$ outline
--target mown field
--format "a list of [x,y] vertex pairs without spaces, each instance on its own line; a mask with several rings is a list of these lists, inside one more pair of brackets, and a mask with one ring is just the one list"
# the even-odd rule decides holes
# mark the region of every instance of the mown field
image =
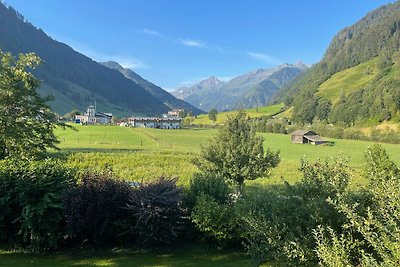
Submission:
[[[245,110],[248,116],[252,118],[253,118],[272,115],[278,113],[281,109],[283,105],[284,104],[277,104],[275,105],[265,106],[251,109],[247,109]],[[208,118],[208,114],[205,114],[197,116],[193,122],[194,125],[211,125],[214,123]],[[227,118],[229,116],[233,115],[238,111],[230,111],[226,112],[221,112],[217,114],[217,117],[216,124],[223,124]]]
[[[170,177],[179,177],[179,183],[187,185],[191,176],[197,169],[191,162],[200,153],[201,145],[206,143],[218,131],[214,129],[191,129],[169,130],[134,128],[114,126],[86,126],[76,125],[77,131],[57,129],[57,134],[61,142],[59,145],[71,165],[99,169],[109,166],[122,179],[139,181],[153,179],[162,175]],[[373,142],[329,139],[335,143],[333,146],[319,146],[296,144],[291,144],[289,135],[260,133],[265,139],[264,146],[273,150],[280,150],[282,161],[277,169],[273,170],[269,179],[259,179],[251,183],[260,184],[281,183],[283,178],[291,182],[297,181],[302,176],[298,169],[300,165],[300,158],[304,157],[311,161],[333,157],[341,156],[349,159],[349,165],[355,172],[356,179],[360,169],[363,165],[363,155],[365,150],[374,144]],[[390,144],[382,144],[394,161],[400,162],[400,145]]]

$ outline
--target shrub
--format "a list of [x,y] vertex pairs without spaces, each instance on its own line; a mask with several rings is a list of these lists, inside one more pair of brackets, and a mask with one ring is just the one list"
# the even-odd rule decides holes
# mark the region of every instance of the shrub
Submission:
[[67,219],[67,227],[69,231],[70,237],[81,242],[91,243],[97,245],[103,245],[106,243],[116,241],[119,230],[117,226],[119,221],[124,219],[128,213],[125,208],[131,196],[132,190],[126,182],[115,179],[110,172],[96,173],[85,172],[82,176],[80,183],[69,191],[64,200]]
[[260,263],[268,259],[274,259],[284,262],[288,265],[296,266],[315,263],[315,241],[313,237],[312,230],[320,224],[330,226],[335,229],[340,229],[344,220],[343,216],[339,214],[332,204],[327,202],[328,198],[336,199],[336,195],[346,190],[350,179],[346,161],[336,159],[333,163],[327,162],[318,162],[312,163],[302,160],[301,169],[303,176],[301,181],[293,185],[287,185],[281,191],[273,188],[245,195],[238,204],[240,205],[240,218],[242,218],[243,236],[246,240],[245,245],[248,252],[256,263]]
[[[318,245],[316,249],[321,265],[326,266],[348,266],[349,261],[352,265],[365,266],[399,266],[400,262],[400,248],[399,244],[400,236],[400,170],[389,158],[385,151],[379,145],[367,150],[366,157],[366,166],[364,175],[370,179],[370,184],[359,194],[363,197],[355,198],[352,191],[331,202],[340,212],[346,216],[346,220],[343,225],[344,233],[339,236],[332,230],[326,227],[320,228],[315,231],[315,236]],[[335,259],[334,263],[331,259]]]
[[72,170],[66,167],[58,161],[53,160],[35,161],[5,160],[0,163],[0,210],[2,210],[0,217],[1,242],[16,246],[25,246],[35,252],[56,249],[61,241],[64,234],[64,210],[62,204],[62,198],[69,185],[73,182],[74,177]]
[[187,193],[187,200],[189,207],[193,208],[196,204],[196,200],[201,194],[207,195],[213,198],[216,202],[221,204],[229,201],[232,191],[229,186],[221,176],[208,174],[196,173],[190,181],[189,189]]
[[182,189],[176,185],[177,179],[168,179],[164,177],[160,178],[152,182],[143,185],[134,191],[127,206],[127,210],[130,224],[126,225],[127,231],[125,232],[136,236],[141,243],[147,245],[171,244],[176,239],[183,230],[186,220],[186,211],[182,206],[182,197],[183,199]]
[[198,230],[205,234],[205,237],[214,241],[223,246],[236,243],[240,240],[239,227],[238,223],[239,219],[235,211],[234,203],[219,203],[211,195],[201,194],[197,199],[190,218]]

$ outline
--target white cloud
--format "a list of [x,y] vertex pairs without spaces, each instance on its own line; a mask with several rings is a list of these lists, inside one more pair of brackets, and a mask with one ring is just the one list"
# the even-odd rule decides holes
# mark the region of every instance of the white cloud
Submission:
[[127,68],[134,70],[141,69],[145,69],[149,68],[147,64],[142,61],[135,58],[123,57],[118,56],[114,57],[111,57],[111,60],[118,62],[122,67]]
[[157,31],[146,28],[145,29],[144,27],[143,32],[146,34],[154,36],[163,38],[167,38],[168,37],[164,35]]
[[234,78],[234,76],[221,76],[216,78],[219,80],[225,82],[227,82]]
[[263,61],[268,64],[277,65],[284,63],[280,60],[276,58],[265,53],[253,52],[249,51],[251,52],[247,52],[247,56],[248,55],[252,58],[258,60]]
[[206,43],[200,40],[188,39],[181,39],[179,42],[184,45],[187,46],[192,47],[203,48],[208,49],[208,47]]

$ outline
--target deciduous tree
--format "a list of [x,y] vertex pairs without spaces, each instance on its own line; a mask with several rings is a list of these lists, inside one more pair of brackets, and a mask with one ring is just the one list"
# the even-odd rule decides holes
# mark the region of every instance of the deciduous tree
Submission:
[[217,119],[217,117],[218,111],[216,109],[211,109],[208,114],[208,118],[213,121],[214,125]]
[[46,102],[52,98],[40,96],[37,90],[39,86],[39,80],[30,72],[26,69],[34,69],[37,65],[41,63],[41,59],[32,53],[24,54],[20,54],[17,60],[9,53],[5,53],[0,50],[0,159],[9,156],[16,155],[24,157],[34,156],[48,148],[56,148],[55,145],[58,141],[52,130],[57,124],[65,126],[65,125],[57,122],[57,118]]
[[201,171],[215,175],[220,175],[237,186],[237,190],[240,191],[245,180],[252,180],[261,177],[266,176],[271,168],[276,167],[280,161],[279,152],[272,152],[268,149],[266,154],[263,147],[264,139],[260,136],[256,136],[256,132],[251,128],[248,117],[244,111],[240,111],[234,116],[228,117],[223,127],[221,127],[217,135],[212,138],[206,146],[202,147],[201,156],[195,163]]

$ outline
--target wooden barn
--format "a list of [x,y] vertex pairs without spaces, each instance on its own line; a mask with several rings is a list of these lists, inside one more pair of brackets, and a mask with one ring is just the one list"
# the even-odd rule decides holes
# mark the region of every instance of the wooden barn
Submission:
[[314,132],[313,131],[305,130],[297,130],[291,133],[291,139],[292,143],[309,144],[317,145],[326,143],[326,141],[320,136]]

